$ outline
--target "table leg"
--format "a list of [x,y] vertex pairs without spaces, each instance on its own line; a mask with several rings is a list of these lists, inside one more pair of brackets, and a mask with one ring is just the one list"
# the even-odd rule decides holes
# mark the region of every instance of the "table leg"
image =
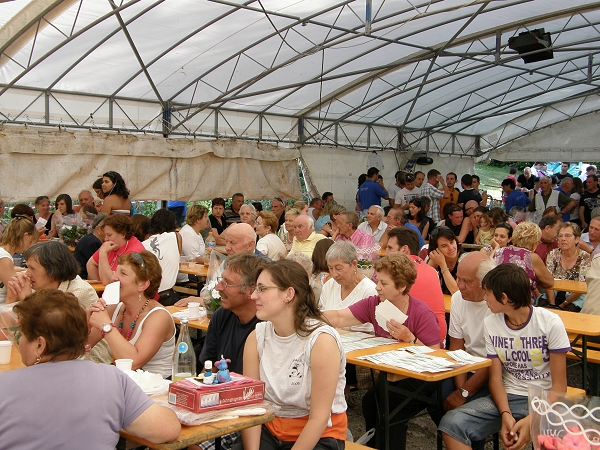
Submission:
[[588,369],[587,364],[587,336],[583,334],[582,339],[582,370],[583,378],[582,383],[582,387],[587,393],[587,385],[588,381],[587,376]]
[[[443,410],[442,387],[442,383],[440,380],[437,384],[437,405],[438,409],[436,413],[437,414],[436,419],[437,423],[439,423],[441,414]],[[436,434],[437,438],[437,450],[442,450],[443,446],[442,434],[438,431]]]
[[215,437],[215,450],[221,450],[221,437],[217,437],[216,439]]

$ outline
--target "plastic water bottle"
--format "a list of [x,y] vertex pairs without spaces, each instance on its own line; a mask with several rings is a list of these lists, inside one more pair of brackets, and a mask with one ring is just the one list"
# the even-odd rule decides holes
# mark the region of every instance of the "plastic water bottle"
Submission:
[[216,241],[214,237],[212,232],[209,232],[209,234],[205,242],[206,247],[213,249],[216,247]]
[[196,376],[196,357],[189,333],[188,322],[188,317],[183,317],[180,321],[181,328],[179,337],[176,346],[173,359],[172,374],[172,382],[180,381],[186,378]]

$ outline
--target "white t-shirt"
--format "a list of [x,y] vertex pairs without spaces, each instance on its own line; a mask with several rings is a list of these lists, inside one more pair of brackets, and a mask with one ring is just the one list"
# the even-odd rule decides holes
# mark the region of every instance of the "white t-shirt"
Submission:
[[285,246],[281,240],[275,233],[270,233],[259,239],[256,246],[256,249],[269,257],[272,261],[276,261],[283,257],[284,259],[287,254],[287,251]]
[[399,186],[398,187],[394,181],[387,189],[389,198],[395,200],[396,195],[401,189]]
[[503,313],[493,314],[485,318],[484,322],[485,332],[486,350],[488,358],[499,358],[503,366],[503,383],[507,393],[523,396],[528,396],[528,382],[544,389],[550,389],[552,385],[550,370],[550,353],[566,353],[571,349],[569,339],[563,323],[558,315],[543,308],[531,307],[530,318],[521,328],[514,330],[507,325]]
[[385,222],[381,221],[380,222],[377,228],[374,232],[368,222],[365,221],[358,225],[358,229],[372,235],[374,240],[375,244],[377,244],[383,235],[386,230],[388,226]]
[[[1,285],[0,290],[0,304],[5,303],[7,294],[7,288],[0,282]],[[8,258],[13,264],[13,260],[12,255],[9,254],[5,249],[0,247],[0,259],[4,258]]]
[[[346,298],[342,300],[341,295],[341,285],[331,278],[323,285],[319,302],[319,306],[322,311],[333,310],[339,310],[347,308],[351,305],[365,298],[373,296],[378,294],[375,288],[376,284],[371,280],[365,277],[357,285],[353,290]],[[355,326],[351,330],[369,332],[373,332],[373,326],[370,322]]]
[[420,197],[421,193],[421,188],[415,187],[411,190],[407,190],[409,189],[403,188],[397,192],[395,199],[395,206],[402,206],[408,203],[412,200]]
[[256,331],[257,349],[260,361],[260,380],[265,382],[265,399],[280,406],[280,410],[274,413],[279,417],[294,418],[307,416],[310,412],[311,394],[320,394],[312,392],[312,386],[310,356],[313,347],[320,333],[327,333],[334,337],[338,345],[340,356],[338,378],[335,395],[332,404],[331,413],[337,414],[345,412],[346,404],[344,395],[346,362],[345,355],[338,332],[328,325],[322,325],[317,328],[307,337],[301,337],[295,333],[286,337],[277,336],[271,322],[256,323]]
[[451,337],[464,340],[465,350],[470,354],[476,356],[483,357],[487,357],[484,333],[483,321],[487,316],[492,314],[485,301],[476,302],[464,300],[459,290],[452,297],[452,301],[450,314],[449,329],[448,333]]
[[[192,256],[196,258],[205,255],[205,244],[201,235],[194,230],[189,224],[186,224],[178,231],[182,239],[182,256]],[[177,282],[185,282],[189,279],[187,274],[178,274],[177,278]]]
[[176,234],[175,232],[160,233],[162,234],[153,235],[142,243],[145,249],[153,253],[157,258],[162,270],[162,277],[158,292],[161,292],[172,288],[175,284],[179,268],[179,260],[180,256]]

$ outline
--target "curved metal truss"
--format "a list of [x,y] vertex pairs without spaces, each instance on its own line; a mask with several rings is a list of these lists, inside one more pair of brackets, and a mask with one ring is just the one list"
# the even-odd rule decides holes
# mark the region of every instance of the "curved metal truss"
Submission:
[[[188,135],[277,141],[291,145],[313,144],[402,151],[409,147],[434,152],[476,156],[555,123],[598,110],[600,31],[600,3],[581,0],[300,0],[17,0],[0,3],[0,121],[161,134],[172,137]],[[540,27],[551,34],[554,59],[524,65],[520,55],[507,47],[509,38]]]

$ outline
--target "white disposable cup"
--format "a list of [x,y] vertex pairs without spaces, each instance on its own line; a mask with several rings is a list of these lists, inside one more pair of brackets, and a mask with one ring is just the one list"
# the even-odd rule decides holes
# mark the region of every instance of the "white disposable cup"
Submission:
[[12,345],[13,344],[9,341],[0,341],[0,364],[2,365],[9,364],[11,359]]
[[115,362],[115,366],[119,369],[123,371],[128,370],[132,370],[132,366],[133,360],[131,359],[116,359]]
[[200,303],[196,302],[189,302],[188,305],[189,318],[194,319],[200,317]]

